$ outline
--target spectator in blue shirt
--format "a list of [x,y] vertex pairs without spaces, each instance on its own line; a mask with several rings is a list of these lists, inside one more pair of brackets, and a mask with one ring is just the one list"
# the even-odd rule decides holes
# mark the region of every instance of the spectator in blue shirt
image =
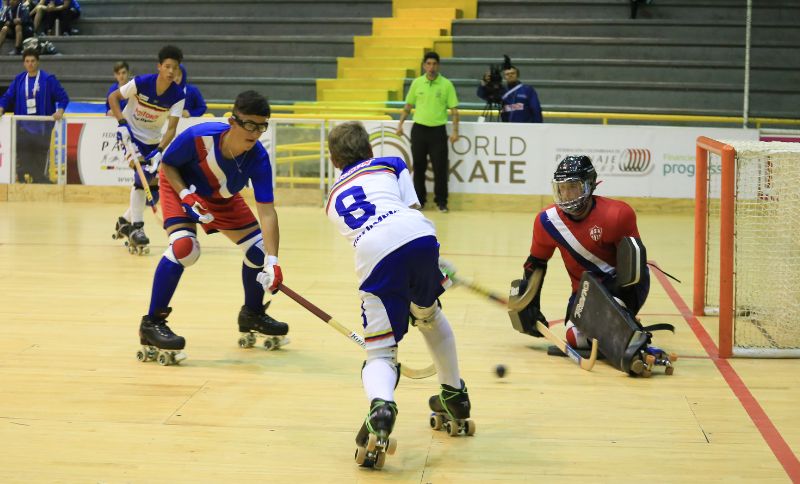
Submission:
[[184,109],[181,116],[185,118],[192,117],[201,117],[207,110],[207,106],[202,95],[197,87],[188,83],[188,76],[184,67],[181,64],[180,68],[180,72],[175,79],[175,83],[184,88],[185,98],[185,102]]
[[[131,72],[128,63],[125,61],[119,61],[114,64],[113,69],[114,75],[116,82],[110,87],[106,96],[106,101],[105,105],[106,109],[106,115],[111,116],[112,115],[108,101],[108,97],[121,86],[123,86],[129,82]],[[127,103],[127,99],[120,99],[120,109],[123,111]]]
[[[506,84],[501,91],[501,121],[517,123],[542,123],[543,119],[541,106],[537,93],[533,87],[520,82],[518,68],[509,64],[503,71]],[[486,87],[489,81],[487,72],[477,89],[477,96],[488,101]]]
[[[18,115],[27,115],[50,116],[56,121],[61,120],[69,101],[69,97],[55,76],[39,69],[39,54],[34,50],[26,50],[23,55],[25,71],[15,77],[5,94],[0,99],[0,117],[6,110]],[[54,125],[54,121],[18,121],[17,140],[17,176],[21,181],[46,183],[50,182],[48,167],[48,153],[50,146],[50,135]]]

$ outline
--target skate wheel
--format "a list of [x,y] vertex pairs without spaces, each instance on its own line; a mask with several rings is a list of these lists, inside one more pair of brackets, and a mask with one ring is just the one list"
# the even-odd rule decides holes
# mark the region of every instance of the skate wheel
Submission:
[[275,349],[276,349],[276,345],[272,338],[269,338],[264,341],[263,345],[265,349],[269,351]]
[[651,367],[655,364],[656,358],[654,355],[649,354],[645,356],[645,364],[649,367]]
[[375,450],[377,443],[377,435],[372,433],[370,433],[366,445],[366,451],[368,452],[372,452]]
[[136,357],[138,361],[142,362],[146,362],[147,360],[147,355],[144,350],[138,350],[136,354]]
[[367,453],[366,448],[362,447],[357,447],[354,457],[356,462],[359,466],[364,464]]
[[383,468],[384,464],[385,464],[386,454],[382,452],[380,453],[379,453],[374,462],[373,468],[378,469],[379,469]]
[[438,430],[442,429],[443,421],[440,415],[436,414],[432,414],[430,418],[430,425],[433,430]]
[[678,355],[675,353],[669,353],[668,356],[668,360],[669,358],[670,362],[674,362],[678,360]]
[[393,438],[388,438],[388,443],[385,450],[387,454],[392,455],[394,455],[395,452],[397,447],[397,440]]
[[471,420],[467,420],[465,423],[465,433],[467,436],[471,436],[475,434],[476,428],[476,424],[475,422]]
[[458,435],[459,431],[459,427],[457,423],[455,422],[448,422],[444,425],[448,433],[451,437]]
[[253,346],[253,342],[250,338],[246,336],[241,336],[238,341],[238,345],[242,348],[250,348]]
[[639,375],[644,371],[644,362],[640,360],[636,360],[632,362],[631,367],[631,371],[636,374]]
[[157,359],[158,364],[162,366],[167,366],[171,364],[171,359],[167,353],[159,353]]
[[674,367],[672,366],[668,366],[667,368],[666,366],[665,373],[667,375],[672,375],[674,372]]

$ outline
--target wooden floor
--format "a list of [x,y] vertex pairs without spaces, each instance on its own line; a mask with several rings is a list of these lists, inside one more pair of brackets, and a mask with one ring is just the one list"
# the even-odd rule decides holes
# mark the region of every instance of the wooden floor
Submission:
[[[794,360],[730,360],[730,365],[710,357],[702,344],[703,327],[716,339],[716,321],[710,317],[692,330],[675,301],[691,301],[692,215],[641,215],[640,227],[650,258],[683,281],[673,299],[656,278],[643,313],[645,323],[670,322],[678,327],[675,335],[658,333],[655,343],[680,354],[675,375],[633,380],[600,361],[592,372],[585,372],[565,359],[545,355],[546,342],[514,332],[503,309],[458,287],[441,298],[456,334],[463,375],[469,387],[477,430],[475,437],[452,438],[429,429],[427,399],[438,389],[435,379],[401,381],[396,394],[400,412],[395,431],[399,446],[382,471],[361,470],[353,463],[354,435],[368,407],[358,376],[363,356],[359,348],[284,296],[275,296],[271,313],[290,324],[292,344],[277,352],[239,349],[236,316],[242,303],[241,252],[220,235],[199,237],[204,255],[185,274],[173,303],[172,328],[187,339],[188,360],[173,368],[135,360],[138,322],[147,309],[153,272],[166,240],[149,213],[145,216],[154,251],[148,256],[132,256],[109,235],[123,205],[46,202],[0,202],[0,482],[433,482],[787,482],[798,478],[797,454],[800,449],[798,362]],[[359,308],[351,249],[334,231],[319,208],[279,207],[282,237],[281,263],[287,284],[349,326],[359,329]],[[518,276],[530,242],[532,215],[470,212],[426,213],[437,223],[443,254],[460,268],[459,274],[501,292]],[[552,320],[561,318],[570,288],[559,259],[551,263],[543,295],[543,310]],[[400,359],[418,368],[429,363],[421,337],[413,330],[401,346]],[[493,372],[496,364],[506,364],[509,373],[501,380]]]

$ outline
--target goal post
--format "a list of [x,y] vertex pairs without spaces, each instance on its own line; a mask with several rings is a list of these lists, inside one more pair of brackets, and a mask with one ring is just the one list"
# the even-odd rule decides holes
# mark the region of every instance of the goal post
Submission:
[[696,144],[696,186],[693,314],[698,315],[719,314],[719,351],[721,357],[741,356],[760,357],[800,357],[800,144],[772,142],[734,141],[727,143],[700,136]]

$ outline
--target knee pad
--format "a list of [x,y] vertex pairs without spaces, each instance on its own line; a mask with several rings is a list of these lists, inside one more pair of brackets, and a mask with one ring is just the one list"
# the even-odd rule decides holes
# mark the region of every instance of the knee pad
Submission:
[[169,238],[170,244],[164,254],[168,259],[185,267],[193,265],[200,258],[200,245],[196,238],[196,234],[192,231],[187,229],[180,229],[170,234]]
[[251,234],[244,240],[237,243],[244,253],[244,264],[248,267],[255,269],[259,269],[264,267],[265,252],[263,242],[263,237],[261,232],[258,230]]
[[438,318],[437,317],[441,312],[441,305],[438,300],[434,305],[427,307],[420,307],[412,302],[410,306],[410,311],[412,318],[412,324],[422,330],[432,329],[437,322]]

